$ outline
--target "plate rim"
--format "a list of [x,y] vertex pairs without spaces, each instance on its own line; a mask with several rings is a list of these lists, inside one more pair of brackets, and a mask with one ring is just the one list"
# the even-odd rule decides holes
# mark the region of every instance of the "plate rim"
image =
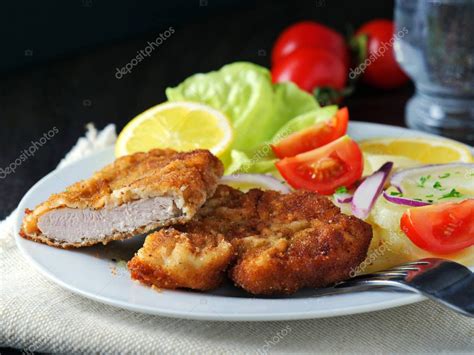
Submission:
[[[206,311],[184,311],[168,310],[164,308],[155,308],[143,305],[136,305],[108,297],[95,294],[81,289],[69,284],[50,272],[27,251],[21,243],[25,240],[18,235],[22,219],[22,211],[17,207],[15,214],[14,234],[15,242],[22,256],[37,270],[48,279],[59,286],[75,294],[100,303],[136,312],[179,319],[185,319],[215,321],[272,321],[295,320],[325,318],[378,311],[415,303],[426,300],[424,296],[413,293],[403,293],[404,297],[391,300],[378,302],[374,304],[358,305],[333,309],[319,310],[312,312],[294,311],[283,313],[229,313],[225,314]],[[354,129],[358,126],[374,126],[381,129],[396,129],[419,134],[423,136],[449,140],[463,144],[473,151],[472,147],[463,143],[447,138],[403,127],[360,121],[353,121],[349,123]],[[25,194],[19,202],[18,207],[23,206],[33,193],[36,186],[60,173],[65,167],[51,171],[36,182]],[[104,154],[109,151],[113,151],[113,147],[105,147],[91,154],[72,163],[75,164],[84,159],[90,159],[97,155]],[[377,291],[391,293],[390,291]],[[319,297],[332,297],[330,295]],[[285,298],[286,301],[292,298]]]
[[[388,309],[420,302],[426,300],[426,297],[413,293],[406,293],[404,298],[381,302],[374,304],[360,305],[342,308],[335,310],[331,309],[322,311],[318,309],[317,313],[305,312],[291,312],[274,314],[264,313],[252,313],[230,314],[221,315],[210,312],[184,311],[168,311],[165,309],[159,309],[146,306],[134,306],[128,303],[97,295],[80,289],[70,285],[49,272],[39,263],[30,256],[18,242],[17,244],[22,254],[45,277],[59,286],[75,294],[97,302],[127,310],[144,314],[155,315],[170,318],[206,321],[234,321],[243,322],[250,321],[254,322],[263,321],[274,321],[301,320],[325,318],[371,312]],[[332,295],[328,295],[323,297],[329,297]],[[381,292],[391,292],[387,291],[378,291]]]

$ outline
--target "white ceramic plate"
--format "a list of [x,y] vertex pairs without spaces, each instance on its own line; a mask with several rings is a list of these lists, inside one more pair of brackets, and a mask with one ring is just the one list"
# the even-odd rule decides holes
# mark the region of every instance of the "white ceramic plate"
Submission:
[[[136,237],[126,241],[111,242],[106,246],[96,246],[74,250],[63,250],[26,240],[18,236],[24,209],[33,207],[48,198],[50,194],[61,191],[67,186],[81,179],[87,178],[95,171],[114,160],[113,149],[107,149],[96,153],[63,169],[52,172],[33,186],[19,204],[16,226],[16,242],[24,256],[44,275],[61,286],[75,293],[97,301],[138,312],[181,318],[208,320],[251,321],[286,320],[327,317],[379,310],[421,301],[423,297],[409,293],[377,291],[315,297],[315,290],[304,290],[292,296],[283,298],[259,298],[250,296],[232,286],[225,286],[211,293],[204,293],[164,290],[160,292],[132,281],[124,263],[116,263],[112,259],[129,260],[135,251],[141,246],[144,236]],[[358,122],[351,122],[348,133],[357,140],[375,137],[431,136],[426,134],[398,127]]]

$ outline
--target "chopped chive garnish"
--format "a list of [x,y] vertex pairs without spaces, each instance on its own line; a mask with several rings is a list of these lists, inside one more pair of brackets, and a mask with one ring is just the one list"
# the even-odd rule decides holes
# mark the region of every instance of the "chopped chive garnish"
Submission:
[[417,201],[422,201],[422,199],[416,198],[413,199]]
[[462,194],[455,189],[453,188],[450,192],[446,194],[439,198],[439,199],[452,198],[457,198],[462,196]]
[[389,193],[391,194],[389,195],[394,196],[402,196],[402,193],[400,192],[393,191]]
[[432,194],[429,195],[427,195],[424,197],[429,198],[435,196]]
[[428,203],[433,203],[434,201],[430,199],[426,201],[430,202]]
[[419,179],[418,186],[420,187],[424,187],[425,183],[431,178],[431,175],[426,175],[428,176],[421,176]]
[[450,173],[445,173],[445,174],[438,176],[438,177],[442,179],[446,178],[450,176]]
[[442,186],[439,181],[437,181],[433,184],[433,188],[440,189]]
[[338,187],[335,191],[335,193],[339,194],[346,193],[348,192],[347,188],[344,186],[340,186],[342,187]]

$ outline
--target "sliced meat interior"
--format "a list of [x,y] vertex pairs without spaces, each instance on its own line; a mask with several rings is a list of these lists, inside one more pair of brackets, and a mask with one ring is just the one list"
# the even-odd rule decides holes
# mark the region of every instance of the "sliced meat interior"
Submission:
[[169,197],[155,197],[126,203],[116,207],[99,209],[98,210],[90,209],[60,208],[49,211],[39,217],[38,226],[41,231],[46,237],[59,241],[63,241],[69,243],[81,242],[91,240],[97,240],[118,233],[130,233],[138,229],[143,226],[158,224],[156,227],[167,221],[182,215],[182,211],[176,205],[173,198]]

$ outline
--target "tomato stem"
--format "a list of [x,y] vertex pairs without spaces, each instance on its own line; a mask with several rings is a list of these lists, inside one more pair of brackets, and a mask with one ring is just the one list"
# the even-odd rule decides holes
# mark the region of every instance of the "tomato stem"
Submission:
[[331,87],[318,87],[314,89],[313,94],[319,104],[323,106],[338,103],[344,98],[352,94],[354,90],[354,86],[350,85],[341,90],[336,89]]

